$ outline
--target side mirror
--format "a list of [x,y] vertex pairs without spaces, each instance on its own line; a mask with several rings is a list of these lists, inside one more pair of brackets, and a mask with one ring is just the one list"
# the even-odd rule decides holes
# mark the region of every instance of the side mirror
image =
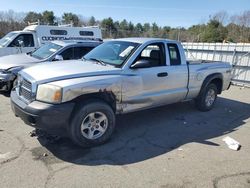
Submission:
[[24,42],[22,40],[18,40],[18,47],[24,47]]
[[132,69],[143,68],[150,68],[151,66],[151,64],[149,60],[139,60],[137,61],[133,64],[131,66]]
[[56,55],[53,61],[60,61],[64,60],[62,55]]

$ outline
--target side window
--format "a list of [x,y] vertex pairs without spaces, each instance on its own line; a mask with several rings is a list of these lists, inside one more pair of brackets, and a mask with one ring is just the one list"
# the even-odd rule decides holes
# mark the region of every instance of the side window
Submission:
[[65,50],[60,54],[63,58],[63,60],[70,60],[74,59],[74,52],[72,47],[70,48],[69,48]]
[[165,51],[164,44],[162,43],[155,43],[147,46],[140,54],[137,58],[136,61],[141,60],[145,60],[149,61],[150,65],[150,67],[164,66],[166,65],[165,60]]
[[92,31],[79,31],[79,34],[82,36],[94,36],[94,32]]
[[67,31],[65,30],[50,30],[50,34],[53,35],[67,35]]
[[181,60],[179,50],[177,45],[175,44],[168,44],[168,48],[170,60],[170,64],[171,66],[176,65],[181,65]]
[[92,47],[75,47],[74,50],[74,59],[80,59],[94,48]]
[[22,34],[18,36],[9,44],[8,48],[9,47],[34,47],[34,39],[32,34]]

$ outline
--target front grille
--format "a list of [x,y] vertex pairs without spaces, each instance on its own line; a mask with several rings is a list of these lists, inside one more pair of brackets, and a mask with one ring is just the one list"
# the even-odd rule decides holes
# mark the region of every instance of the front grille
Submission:
[[32,86],[31,82],[27,81],[26,79],[22,79],[20,82],[19,89],[19,95],[21,96],[28,101],[30,101],[32,98]]

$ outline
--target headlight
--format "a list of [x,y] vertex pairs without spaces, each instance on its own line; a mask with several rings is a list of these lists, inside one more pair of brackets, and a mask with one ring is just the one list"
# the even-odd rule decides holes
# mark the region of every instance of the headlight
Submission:
[[37,93],[36,95],[36,99],[40,101],[52,103],[60,103],[62,99],[62,89],[61,87],[48,84],[41,84],[43,85],[38,85]]

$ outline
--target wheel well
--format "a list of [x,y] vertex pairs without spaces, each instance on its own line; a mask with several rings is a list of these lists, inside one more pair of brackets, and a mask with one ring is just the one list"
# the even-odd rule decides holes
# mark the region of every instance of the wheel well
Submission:
[[86,101],[99,100],[103,101],[108,104],[112,108],[115,113],[116,111],[116,98],[114,94],[112,93],[114,92],[103,91],[105,92],[100,92],[88,94],[83,95],[76,98],[75,101],[77,105],[78,106],[86,103]]
[[212,74],[206,77],[205,80],[204,80],[202,85],[201,88],[199,95],[201,94],[208,85],[208,84],[212,83],[216,85],[218,90],[218,94],[221,94],[222,90],[223,82],[223,78],[222,74],[218,73],[213,73],[215,74]]
[[218,94],[221,94],[222,90],[222,79],[220,78],[216,78],[210,81],[212,82],[209,83],[212,83],[216,85],[218,90]]

